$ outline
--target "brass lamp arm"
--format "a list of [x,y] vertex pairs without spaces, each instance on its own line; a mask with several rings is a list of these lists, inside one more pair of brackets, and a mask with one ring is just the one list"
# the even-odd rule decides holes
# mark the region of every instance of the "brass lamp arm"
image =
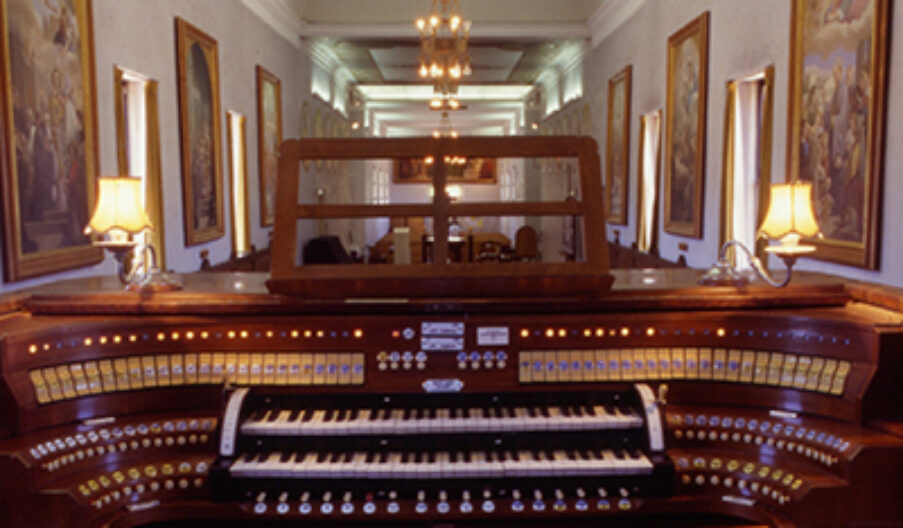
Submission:
[[787,271],[782,281],[777,281],[771,277],[759,258],[748,248],[740,241],[733,239],[726,242],[722,247],[719,253],[719,264],[725,264],[729,266],[726,255],[727,249],[733,246],[742,250],[749,259],[754,271],[759,277],[770,285],[777,288],[786,286],[790,281],[792,269],[797,257],[794,255],[787,255],[779,254],[787,267]]

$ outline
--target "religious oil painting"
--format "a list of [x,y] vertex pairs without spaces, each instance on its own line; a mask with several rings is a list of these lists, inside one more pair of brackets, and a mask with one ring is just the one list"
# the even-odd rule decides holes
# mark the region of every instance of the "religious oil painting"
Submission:
[[256,69],[258,125],[258,142],[260,213],[261,226],[268,226],[273,224],[275,215],[275,206],[276,184],[278,172],[278,154],[282,139],[281,114],[281,81],[274,75],[258,65]]
[[98,262],[103,255],[83,232],[93,206],[97,166],[96,112],[93,57],[92,8],[90,0],[2,0],[2,83],[5,147],[2,184],[3,188],[5,258],[4,263],[5,280],[14,281]]
[[788,168],[788,177],[812,182],[814,210],[824,238],[810,241],[818,248],[813,257],[870,269],[877,269],[879,254],[880,199],[884,126],[885,86],[889,0],[807,0],[793,2],[792,18]]
[[664,227],[667,232],[701,239],[704,189],[705,131],[707,85],[708,38],[709,13],[705,12],[671,36],[668,41],[667,100],[665,163]]
[[179,110],[181,138],[183,201],[186,246],[191,246],[219,238],[224,235],[221,147],[221,121],[219,111],[217,44],[215,40],[181,18],[176,18],[179,93]]
[[629,162],[629,142],[632,69],[629,65],[609,80],[608,95],[608,112],[606,162],[606,170],[605,174],[606,190],[605,196],[607,221],[612,224],[627,225],[628,208]]
[[[447,182],[461,184],[493,184],[497,182],[497,169],[496,158],[473,158],[451,157],[445,162]],[[395,161],[394,183],[428,183],[432,181],[432,172],[433,160],[429,157],[424,159],[404,159]]]

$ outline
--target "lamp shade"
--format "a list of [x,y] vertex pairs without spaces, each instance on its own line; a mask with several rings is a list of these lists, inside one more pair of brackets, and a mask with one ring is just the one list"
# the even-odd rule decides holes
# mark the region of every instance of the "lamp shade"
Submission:
[[153,227],[146,214],[141,199],[141,186],[143,182],[140,178],[122,176],[120,177],[102,177],[98,179],[99,186],[97,203],[93,214],[85,230],[86,234],[96,233],[103,234],[115,229],[134,234]]
[[784,184],[773,184],[770,189],[770,198],[769,207],[764,220],[759,229],[759,233],[771,239],[779,239],[791,234],[807,237],[816,236],[820,231],[813,211],[812,200],[812,184],[803,182],[795,182]]

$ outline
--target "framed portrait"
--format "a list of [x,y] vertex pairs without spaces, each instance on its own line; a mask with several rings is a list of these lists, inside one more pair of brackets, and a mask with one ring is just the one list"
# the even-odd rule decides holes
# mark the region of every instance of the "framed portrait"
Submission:
[[176,18],[177,52],[179,91],[179,114],[181,138],[183,202],[186,247],[220,238],[224,235],[220,109],[218,85],[218,70],[217,41],[181,18]]
[[273,224],[275,215],[275,204],[276,184],[278,173],[278,154],[282,139],[281,98],[281,83],[280,79],[257,64],[256,71],[258,130],[259,195],[260,199],[260,218],[261,226],[268,226]]
[[788,159],[787,175],[791,179],[797,178],[812,183],[814,211],[824,238],[807,241],[818,247],[812,257],[869,269],[877,269],[879,260],[880,193],[882,184],[882,157],[887,61],[889,0],[858,0],[854,2],[793,2],[790,59]]
[[631,88],[632,66],[628,65],[608,81],[608,100],[605,183],[606,182],[605,207],[608,223],[626,225],[628,216],[629,156]]
[[[446,177],[448,183],[467,184],[493,184],[497,182],[497,160],[493,158],[469,158],[461,160],[452,160],[446,163]],[[423,159],[409,159],[395,160],[393,183],[428,183],[432,181],[432,175],[431,164]]]
[[99,262],[104,257],[83,232],[92,212],[98,168],[92,13],[91,0],[2,0],[0,14],[3,36],[0,46],[3,74],[0,80],[5,131],[2,183],[3,192],[4,272],[6,281],[15,281]]
[[702,225],[704,190],[708,43],[709,12],[705,12],[668,38],[668,49],[665,151],[664,227],[666,232],[702,239]]

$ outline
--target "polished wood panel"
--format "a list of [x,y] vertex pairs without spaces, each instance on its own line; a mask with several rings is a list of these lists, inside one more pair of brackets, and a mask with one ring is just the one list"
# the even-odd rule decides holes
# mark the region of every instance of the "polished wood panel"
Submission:
[[[177,276],[185,290],[144,296],[122,290],[115,276],[66,281],[18,293],[2,300],[8,310],[0,319],[0,468],[0,501],[26,505],[0,514],[2,525],[72,528],[194,522],[257,525],[275,521],[430,526],[438,522],[470,527],[512,522],[529,526],[551,525],[588,526],[607,521],[626,526],[708,526],[833,527],[891,525],[903,522],[903,507],[893,493],[903,485],[903,389],[900,384],[903,313],[887,308],[894,296],[817,274],[799,274],[787,289],[696,287],[697,269],[615,270],[616,282],[606,296],[381,299],[291,298],[267,293],[264,274],[226,273]],[[630,497],[629,509],[580,511],[570,488],[561,511],[510,513],[511,498],[496,497],[494,512],[448,515],[416,514],[413,499],[402,503],[399,515],[386,513],[386,496],[375,497],[380,512],[369,519],[360,513],[366,487],[342,483],[333,494],[354,487],[355,515],[300,515],[297,483],[267,482],[264,514],[254,513],[258,493],[223,502],[198,472],[198,463],[213,464],[217,439],[179,444],[179,431],[167,432],[164,425],[199,417],[220,418],[224,385],[248,385],[263,398],[307,397],[323,403],[388,396],[429,401],[420,385],[427,378],[460,379],[465,388],[441,401],[526,397],[538,398],[629,389],[634,382],[667,383],[665,456],[674,467],[673,492],[660,496]],[[178,386],[157,384],[38,403],[30,371],[108,360],[239,354],[258,357],[260,372],[290,365],[292,355],[328,353],[343,357],[363,353],[366,374],[363,385],[282,385],[262,374],[257,382],[221,374]],[[724,350],[728,360],[753,352],[850,363],[840,393],[745,378],[688,377],[686,368],[664,373],[662,361],[689,349]],[[630,361],[659,359],[632,374],[589,381],[572,372],[547,383],[523,383],[521,358],[575,358],[574,353],[613,354]],[[389,365],[387,352],[420,351],[421,322],[464,322],[463,352],[493,352],[495,359],[461,369],[455,353],[430,352],[423,368]],[[479,327],[508,328],[508,344],[481,345],[476,336]],[[475,478],[440,486],[469,487],[477,501],[485,483]],[[292,515],[276,513],[281,489],[293,490],[287,501]],[[126,427],[147,424],[149,432],[127,437]],[[110,440],[90,440],[105,429]],[[40,447],[49,453],[36,458],[31,451]],[[415,333],[410,341],[401,334],[408,327]],[[458,495],[450,502],[456,513],[461,501]],[[178,468],[186,461],[192,465],[180,476]],[[495,482],[495,490],[515,485]]]

